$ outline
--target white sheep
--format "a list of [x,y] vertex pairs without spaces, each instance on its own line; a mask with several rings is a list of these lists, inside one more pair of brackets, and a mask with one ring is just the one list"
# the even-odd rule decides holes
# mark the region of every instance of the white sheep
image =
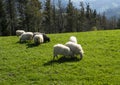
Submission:
[[16,30],[16,35],[19,36],[24,33],[26,32],[23,30]]
[[62,44],[58,44],[54,45],[53,53],[54,57],[53,55],[53,61],[55,57],[58,57],[58,55],[62,55],[67,57],[68,55],[68,57],[71,56],[72,58],[72,52],[69,47],[66,46]]
[[50,42],[50,38],[44,33],[36,32],[34,32],[34,37],[35,35],[39,35],[39,34],[43,35],[43,41],[44,39],[43,43]]
[[73,53],[74,56],[80,54],[80,58],[82,59],[84,51],[83,50],[81,45],[79,44],[75,44],[77,43],[71,42],[70,41],[65,44],[65,45],[70,48],[70,49]]
[[33,33],[31,32],[27,32],[23,33],[20,37],[20,42],[23,43],[21,42],[31,41],[33,38]]
[[37,34],[39,35],[35,35],[33,39],[35,44],[37,45],[43,43],[44,42],[43,37],[43,35],[41,34]]
[[77,40],[75,36],[71,36],[69,39],[69,41],[76,43],[77,43]]

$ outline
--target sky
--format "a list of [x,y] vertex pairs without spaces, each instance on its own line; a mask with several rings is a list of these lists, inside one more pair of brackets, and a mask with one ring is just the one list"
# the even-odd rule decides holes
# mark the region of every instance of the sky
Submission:
[[[120,7],[120,0],[70,0],[72,1],[74,6],[79,8],[81,6],[79,6],[81,1],[85,3],[89,3],[91,8],[94,9],[96,9],[98,13],[99,12],[103,12],[109,9],[117,8]],[[64,3],[66,5],[68,2],[68,0],[61,0],[63,5]],[[54,0],[57,4],[58,0]],[[43,1],[45,0],[41,0],[39,1]],[[50,0],[52,1],[54,1],[52,0]]]
[[[115,8],[120,7],[120,0],[71,0],[74,4],[77,8],[78,7],[80,3],[78,2],[84,1],[82,2],[89,3],[91,7],[91,8],[95,9],[99,12],[104,12],[105,10]],[[67,1],[68,0],[66,0],[66,1]]]

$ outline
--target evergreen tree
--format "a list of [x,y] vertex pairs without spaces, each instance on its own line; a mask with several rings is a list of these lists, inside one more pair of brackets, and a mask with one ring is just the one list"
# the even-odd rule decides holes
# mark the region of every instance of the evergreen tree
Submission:
[[27,31],[33,31],[31,32],[38,31],[40,30],[39,26],[40,28],[41,20],[41,12],[40,11],[41,7],[41,3],[37,0],[31,0],[27,3],[25,11],[25,20],[27,28]]
[[[109,20],[109,28],[108,25],[107,25],[107,29],[114,29],[117,28],[117,21],[115,16],[113,16],[110,18],[110,20]],[[107,24],[108,24],[108,23]]]
[[53,17],[52,10],[51,0],[46,0],[45,4],[44,13],[44,22],[43,23],[44,27],[44,31],[47,33],[51,33],[53,31],[52,26],[53,20],[52,15]]
[[85,30],[86,26],[85,28],[86,24],[86,15],[84,14],[86,14],[84,6],[84,3],[82,2],[80,2],[80,12],[78,18],[79,26],[78,27],[78,31],[85,31]]
[[25,20],[26,20],[26,13],[25,12],[28,1],[29,0],[17,0],[17,9],[19,20],[18,21],[18,25],[17,29],[23,29],[27,31],[27,28]]
[[19,19],[19,25],[20,29],[23,29],[27,31],[32,31],[32,32],[36,31],[40,31],[41,23],[41,18],[42,14],[41,16],[41,11],[40,11],[42,7],[41,6],[41,2],[38,0],[18,0],[18,5]]
[[6,18],[5,9],[4,5],[3,0],[0,0],[0,35],[7,35],[8,33],[7,34],[6,23]]
[[101,25],[102,29],[107,30],[107,19],[105,15],[105,14],[104,12],[102,16],[101,14]]
[[66,15],[65,14],[67,13],[64,12],[65,10],[62,5],[61,0],[58,0],[58,12],[57,16],[58,14],[57,19],[57,28],[59,33],[60,31],[60,33],[65,31],[65,19]]
[[72,0],[69,0],[69,2],[67,6],[67,13],[66,11],[67,14],[67,18],[66,16],[67,20],[66,32],[71,32],[76,31],[75,27],[74,18],[75,17],[74,14],[74,7],[71,1]]
[[7,29],[9,29],[9,34],[11,35],[15,35],[15,33],[17,22],[17,17],[16,12],[17,14],[16,9],[16,4],[15,0],[5,0],[6,6],[7,20],[7,26],[8,24]]
[[56,14],[56,10],[55,1],[53,0],[52,9],[52,21],[53,21],[51,26],[52,28],[51,32],[53,33],[57,32],[56,28],[57,26],[55,25],[57,25],[56,21],[57,23]]
[[120,18],[119,16],[117,23],[117,28],[120,29]]
[[88,2],[86,5],[86,28],[85,26],[86,29],[84,30],[88,31],[91,30],[93,22],[92,24],[92,11]]

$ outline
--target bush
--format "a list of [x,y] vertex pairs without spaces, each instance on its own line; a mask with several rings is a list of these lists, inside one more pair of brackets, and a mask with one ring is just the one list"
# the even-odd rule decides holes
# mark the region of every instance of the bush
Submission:
[[94,25],[91,29],[91,31],[97,31],[97,27],[95,26]]

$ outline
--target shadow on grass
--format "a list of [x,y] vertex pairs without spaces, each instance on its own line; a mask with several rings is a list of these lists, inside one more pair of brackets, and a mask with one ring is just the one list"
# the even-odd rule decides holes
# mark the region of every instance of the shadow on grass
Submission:
[[31,48],[39,46],[40,45],[36,45],[33,43],[28,43],[26,44],[27,48]]
[[25,48],[31,48],[39,46],[39,44],[37,45],[33,43],[29,42],[21,42],[20,43],[19,41],[15,43],[24,44],[28,47]]
[[72,58],[68,58],[62,57],[57,60],[51,60],[43,64],[44,66],[48,66],[54,64],[55,63],[59,63],[70,62],[74,62],[81,61],[81,59],[79,59],[76,57]]

